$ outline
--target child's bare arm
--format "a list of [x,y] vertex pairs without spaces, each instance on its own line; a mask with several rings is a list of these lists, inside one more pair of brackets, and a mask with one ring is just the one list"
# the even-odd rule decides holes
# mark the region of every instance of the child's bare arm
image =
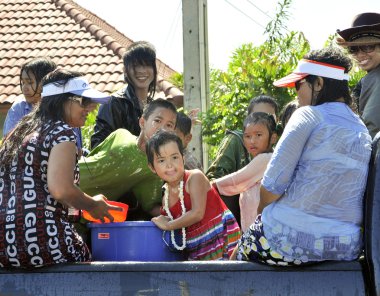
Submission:
[[268,163],[270,160],[272,153],[262,153],[255,157],[249,164],[238,171],[217,179],[213,181],[219,193],[225,196],[232,196],[240,193],[246,191],[253,186],[262,179]]
[[172,221],[166,221],[159,217],[153,218],[152,220],[157,226],[163,230],[170,230],[179,229],[183,227],[187,227],[196,223],[200,221],[204,216],[206,208],[207,193],[211,188],[210,183],[205,175],[199,170],[191,170],[192,173],[189,177],[186,188],[190,195],[192,207],[192,209],[188,211],[182,216]]
[[210,182],[203,172],[197,169],[190,171],[193,173],[189,177],[187,184],[187,191],[189,192],[192,206],[191,212],[193,212],[194,217],[199,220],[193,223],[200,221],[204,216],[206,210],[207,196],[208,191],[212,188]]

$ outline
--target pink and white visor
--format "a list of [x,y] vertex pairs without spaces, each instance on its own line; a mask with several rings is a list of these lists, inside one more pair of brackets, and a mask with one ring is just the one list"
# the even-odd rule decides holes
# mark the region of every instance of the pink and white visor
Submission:
[[340,80],[349,80],[349,75],[345,72],[345,68],[325,63],[318,62],[310,60],[303,59],[299,61],[296,69],[290,74],[274,82],[273,85],[279,87],[294,87],[296,82],[300,80],[309,75],[313,75],[318,76]]

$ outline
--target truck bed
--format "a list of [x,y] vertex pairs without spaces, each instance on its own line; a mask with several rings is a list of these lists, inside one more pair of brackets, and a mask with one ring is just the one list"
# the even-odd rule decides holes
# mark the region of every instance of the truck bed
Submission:
[[29,271],[0,271],[0,295],[50,295],[54,296],[67,295],[101,296],[124,295],[227,295],[301,295],[345,295],[365,295],[365,281],[363,275],[363,265],[360,261],[350,262],[328,262],[302,267],[273,267],[247,262],[223,261],[195,262],[185,261],[183,262],[103,262],[79,263],[56,266]]
[[186,261],[180,262],[97,262],[60,265],[28,271],[22,270],[8,270],[0,269],[0,296],[21,296],[47,295],[51,296],[70,295],[90,296],[137,295],[200,295],[204,296],[235,295],[249,296],[254,295],[276,296],[281,295],[309,296],[318,295],[326,296],[330,295],[343,296],[380,295],[380,148],[380,132],[373,142],[373,147],[366,192],[364,199],[364,254],[360,260],[349,262],[325,262],[303,267],[274,267],[248,262],[227,261],[213,262],[215,261],[201,262]]

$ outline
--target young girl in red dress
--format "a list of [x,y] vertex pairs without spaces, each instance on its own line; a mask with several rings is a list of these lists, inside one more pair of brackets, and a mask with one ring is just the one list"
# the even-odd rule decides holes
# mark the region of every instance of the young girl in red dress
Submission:
[[[171,231],[171,241],[176,249],[186,251],[190,260],[228,260],[240,236],[240,229],[233,215],[221,199],[217,191],[213,188],[205,175],[199,169],[189,170],[184,170],[183,149],[181,140],[172,132],[160,131],[148,141],[146,149],[149,166],[153,172],[165,181],[161,215],[151,220],[162,230]],[[177,243],[174,237],[174,230],[182,230],[182,243]]]

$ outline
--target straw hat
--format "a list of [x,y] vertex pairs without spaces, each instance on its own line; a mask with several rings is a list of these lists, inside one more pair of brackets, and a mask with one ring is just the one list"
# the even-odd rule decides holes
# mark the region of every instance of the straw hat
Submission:
[[378,13],[369,12],[367,13],[358,14],[353,20],[351,28],[343,30],[337,30],[337,34],[341,35],[337,39],[337,44],[343,46],[352,46],[365,45],[380,44],[380,14]]

